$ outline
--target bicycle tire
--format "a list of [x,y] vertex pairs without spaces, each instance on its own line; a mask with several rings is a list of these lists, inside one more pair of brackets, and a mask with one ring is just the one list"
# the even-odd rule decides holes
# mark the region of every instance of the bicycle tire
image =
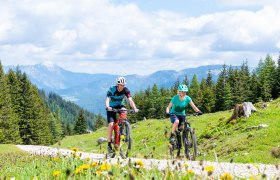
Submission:
[[171,159],[174,159],[175,156],[174,156],[176,152],[176,157],[179,158],[180,158],[180,154],[182,145],[182,138],[181,131],[176,131],[176,138],[174,144],[169,143],[169,147]]
[[183,134],[183,140],[185,152],[185,155],[188,160],[193,160],[193,162],[196,158],[197,154],[197,141],[196,136],[194,132],[193,128],[189,127],[185,127]]
[[130,153],[132,145],[132,132],[130,124],[128,121],[125,121],[122,126],[121,128],[124,128],[122,129],[121,130],[120,136],[124,135],[123,139],[121,136],[120,140],[121,138],[120,152],[120,156],[125,159],[126,158],[130,156]]
[[[170,142],[169,145],[169,150],[171,159],[175,159],[174,158],[175,151],[177,150],[177,141],[176,139],[176,144],[173,144],[173,146]],[[176,152],[177,154],[178,152],[179,151]]]

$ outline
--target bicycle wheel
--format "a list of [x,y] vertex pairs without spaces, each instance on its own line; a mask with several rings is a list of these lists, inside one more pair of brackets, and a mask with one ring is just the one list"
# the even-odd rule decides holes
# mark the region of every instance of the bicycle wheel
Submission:
[[126,158],[130,156],[130,153],[132,145],[132,134],[131,127],[128,121],[126,121],[122,123],[121,128],[120,138],[121,140],[120,149],[120,153],[121,157],[125,159]]
[[194,131],[191,127],[186,127],[186,125],[183,133],[183,139],[185,151],[185,155],[188,160],[195,160],[195,159],[197,155],[197,141]]
[[170,143],[169,146],[170,153],[171,159],[174,159],[175,156],[174,156],[176,152],[176,157],[179,158],[180,156],[180,151],[182,142],[181,139],[181,133],[180,131],[176,131],[176,137],[174,141],[172,142],[174,143]]

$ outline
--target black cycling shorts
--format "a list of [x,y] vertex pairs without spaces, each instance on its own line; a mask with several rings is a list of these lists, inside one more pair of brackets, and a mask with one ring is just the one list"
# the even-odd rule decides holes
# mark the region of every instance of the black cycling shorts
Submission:
[[[107,111],[107,122],[108,124],[112,122],[116,122],[116,115],[117,113],[113,111]],[[111,108],[118,109],[122,109],[120,108],[124,107],[126,106],[119,105]]]

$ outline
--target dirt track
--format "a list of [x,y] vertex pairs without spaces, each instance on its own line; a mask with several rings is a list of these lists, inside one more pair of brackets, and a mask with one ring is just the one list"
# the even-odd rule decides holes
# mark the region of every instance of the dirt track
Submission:
[[[145,159],[132,158],[123,160],[122,158],[118,157],[107,159],[104,154],[97,154],[81,152],[78,152],[82,159],[89,158],[93,161],[97,162],[102,161],[115,164],[119,159],[124,163],[128,163],[128,161],[134,162],[142,159],[145,168],[157,168],[161,170],[168,168],[175,169],[173,168],[180,169],[184,170],[187,164],[188,169],[192,169],[195,174],[200,174],[207,173],[203,169],[207,166],[214,166],[213,175],[220,175],[226,172],[230,173],[236,177],[246,178],[253,177],[259,175],[264,175],[269,179],[273,179],[280,178],[280,164],[276,165],[260,164],[253,164],[231,163],[203,161],[194,161],[178,160],[174,161],[170,160]],[[17,145],[17,147],[32,154],[46,155],[57,156],[58,154],[66,156],[70,156],[73,151],[71,150],[61,149],[44,146],[24,145]]]

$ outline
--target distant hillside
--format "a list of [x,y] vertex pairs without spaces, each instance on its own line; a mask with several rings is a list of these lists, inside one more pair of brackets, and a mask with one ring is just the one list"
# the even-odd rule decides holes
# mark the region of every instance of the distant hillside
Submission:
[[[74,103],[73,102],[64,100],[62,97],[56,94],[51,92],[49,93],[45,93],[44,91],[40,91],[40,95],[44,100],[52,112],[54,112],[59,111],[61,120],[65,125],[69,124],[72,128],[74,126],[75,122],[77,119],[79,113],[83,108]],[[95,129],[95,124],[97,115],[93,113],[86,110],[84,110],[84,115],[87,122],[88,128],[89,130],[94,131]]]
[[[54,92],[63,97],[64,99],[72,101],[92,112],[105,114],[104,103],[106,93],[109,87],[115,85],[115,80],[118,75],[102,74],[96,74],[76,73],[65,70],[54,64],[48,63],[44,63],[40,64],[27,66],[19,66],[19,69],[27,73],[31,81],[37,85],[41,89],[43,89],[47,92]],[[146,88],[155,84],[159,87],[170,87],[178,80],[182,81],[186,75],[190,81],[194,74],[196,74],[199,81],[203,78],[206,78],[208,72],[210,69],[213,75],[213,80],[216,80],[221,69],[222,69],[222,65],[211,65],[207,66],[203,66],[195,68],[188,68],[180,71],[168,70],[158,71],[149,75],[142,76],[133,74],[125,76],[127,79],[127,85],[133,94],[137,91],[146,89]],[[4,67],[5,72],[10,68],[15,69],[15,66]]]
[[[251,117],[238,119],[235,124],[226,125],[225,122],[231,115],[232,111],[225,111],[197,116],[199,117],[189,116],[187,118],[194,128],[198,139],[198,150],[201,155],[197,159],[215,161],[217,160],[215,154],[220,162],[228,162],[257,163],[277,164],[280,160],[280,152],[279,147],[280,137],[278,134],[280,131],[280,97],[277,100],[267,103],[269,105],[265,108],[260,108],[256,103],[257,112],[253,113]],[[133,144],[133,149],[132,156],[141,157],[145,157],[161,159],[169,159],[168,144],[169,133],[166,138],[164,135],[165,129],[170,133],[171,124],[169,119],[163,119],[159,120],[149,119],[146,121],[140,121],[132,125],[133,133],[132,132]],[[59,147],[68,148],[77,147],[80,151],[99,153],[107,153],[107,144],[105,143],[99,147],[96,142],[99,137],[107,137],[107,132],[106,127],[104,127],[91,134],[75,136],[67,136],[61,141]],[[250,127],[258,126],[261,124],[269,125],[265,128],[254,128],[250,129]],[[278,158],[272,156],[273,152],[277,151],[278,147]],[[57,143],[54,147],[58,147]]]

